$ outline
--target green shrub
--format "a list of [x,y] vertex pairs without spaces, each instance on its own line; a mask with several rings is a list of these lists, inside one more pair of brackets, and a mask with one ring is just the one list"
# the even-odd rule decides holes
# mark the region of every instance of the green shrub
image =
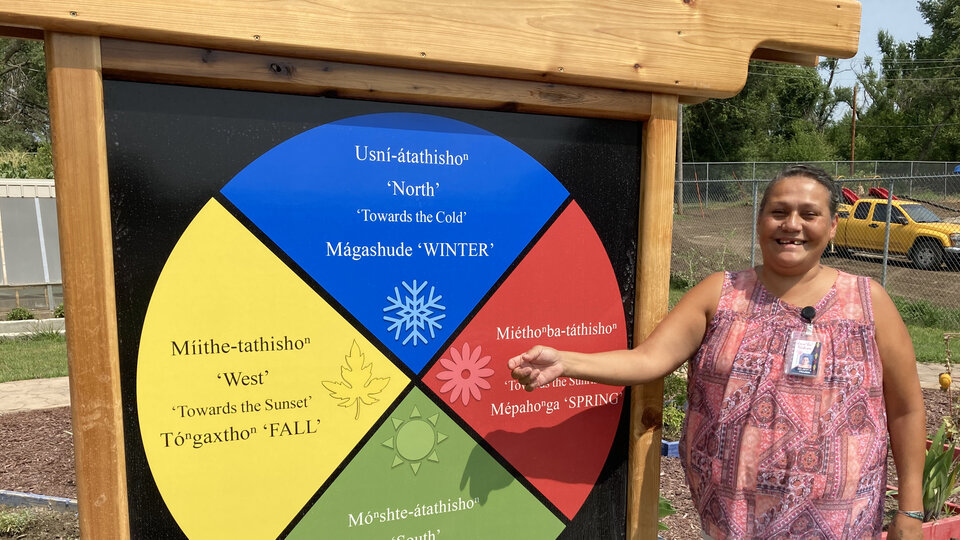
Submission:
[[930,328],[938,328],[948,331],[960,331],[960,309],[952,309],[937,305],[927,300],[911,300],[893,295],[892,299],[905,323]]
[[11,321],[20,320],[27,320],[36,318],[32,312],[26,308],[18,306],[14,308],[9,312],[7,316],[7,320]]
[[59,303],[61,304],[57,305],[55,309],[54,308],[53,316],[57,318],[61,318],[65,317],[64,303]]
[[666,440],[675,441],[679,439],[685,414],[684,407],[686,402],[687,380],[683,375],[676,373],[670,373],[664,380],[664,404],[662,414],[662,439]]
[[661,435],[663,440],[676,441],[680,438],[685,411],[671,404],[664,407],[662,412],[663,426]]

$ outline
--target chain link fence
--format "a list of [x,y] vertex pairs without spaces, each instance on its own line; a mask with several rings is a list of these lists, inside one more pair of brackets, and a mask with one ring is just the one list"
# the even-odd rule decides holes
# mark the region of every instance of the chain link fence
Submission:
[[[852,176],[850,162],[813,163],[835,175],[847,198],[841,208],[837,239],[825,255],[824,263],[851,273],[870,276],[883,284],[894,299],[905,318],[950,331],[960,331],[960,173],[954,173],[960,162],[855,162]],[[671,271],[676,285],[689,285],[716,271],[740,269],[760,264],[761,256],[756,239],[755,223],[760,198],[769,180],[790,163],[684,163],[682,180],[676,183]],[[893,211],[887,211],[889,194]]]

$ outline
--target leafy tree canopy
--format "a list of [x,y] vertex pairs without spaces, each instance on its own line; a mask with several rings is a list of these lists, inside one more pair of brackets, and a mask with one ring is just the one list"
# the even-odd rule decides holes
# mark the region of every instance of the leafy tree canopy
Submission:
[[0,150],[34,152],[43,144],[49,141],[49,120],[47,112],[47,98],[43,42],[13,39],[0,38]]

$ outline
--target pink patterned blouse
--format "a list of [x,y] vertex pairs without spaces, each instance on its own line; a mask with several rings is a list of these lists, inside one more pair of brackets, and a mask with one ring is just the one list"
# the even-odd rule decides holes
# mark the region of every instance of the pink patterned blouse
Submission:
[[882,387],[882,368],[875,340],[869,279],[840,272],[834,286],[815,307],[814,329],[822,345],[819,372],[815,378],[784,374],[784,362],[791,333],[806,328],[798,307],[786,304],[765,289],[752,269],[726,275],[718,309],[690,366],[687,413],[680,448],[687,479],[705,533],[715,539],[837,539],[872,538],[880,532],[886,476],[887,432]]

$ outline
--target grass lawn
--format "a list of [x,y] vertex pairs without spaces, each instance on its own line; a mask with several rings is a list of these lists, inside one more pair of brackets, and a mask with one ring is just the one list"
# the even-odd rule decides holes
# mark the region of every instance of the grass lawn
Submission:
[[15,338],[8,338],[0,339],[0,383],[28,379],[67,376],[67,358],[65,336],[50,332]]
[[[925,327],[908,324],[907,327],[914,345],[916,357],[918,362],[930,363],[943,363],[945,356],[945,350],[943,334],[949,331],[942,328],[932,327]],[[953,357],[960,361],[960,340],[954,340],[951,345],[951,352]]]

